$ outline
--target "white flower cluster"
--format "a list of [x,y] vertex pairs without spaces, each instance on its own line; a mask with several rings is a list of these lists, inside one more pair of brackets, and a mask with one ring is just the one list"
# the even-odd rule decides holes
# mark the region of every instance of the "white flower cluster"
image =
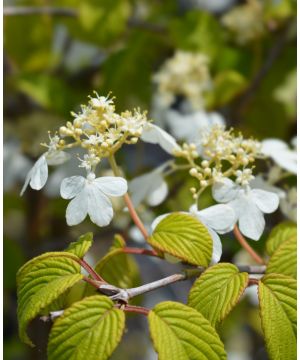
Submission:
[[[240,133],[236,137],[231,130],[225,130],[225,126],[221,124],[215,124],[202,132],[199,144],[184,144],[180,150],[175,152],[175,156],[181,157],[185,158],[190,166],[189,174],[199,180],[200,189],[198,194],[194,188],[191,190],[194,194],[194,198],[197,199],[203,188],[213,184],[223,178],[234,176],[236,183],[245,186],[254,178],[252,174],[252,164],[260,153],[261,145],[258,141],[251,139],[244,139]],[[200,161],[196,160],[200,157]]]
[[91,97],[87,106],[81,106],[81,113],[71,113],[74,117],[73,122],[67,122],[65,126],[60,127],[59,132],[52,137],[49,135],[50,140],[49,144],[42,144],[48,149],[37,161],[27,175],[21,194],[22,195],[29,184],[34,190],[40,190],[46,183],[48,176],[48,165],[59,165],[70,159],[71,155],[63,150],[79,148],[84,151],[83,158],[79,158],[79,167],[86,169],[86,177],[78,176],[66,177],[61,184],[61,196],[65,199],[73,199],[68,206],[66,216],[68,225],[75,225],[83,221],[88,213],[93,222],[100,226],[108,225],[112,218],[113,212],[110,200],[107,196],[123,196],[127,190],[127,181],[119,177],[114,178],[110,177],[96,178],[96,169],[102,158],[111,157],[120,149],[123,144],[135,144],[139,138],[146,142],[159,145],[170,154],[179,147],[173,137],[157,126],[148,121],[146,114],[137,109],[132,112],[126,111],[119,114],[115,112],[115,107],[112,98],[95,95],[97,97]]
[[166,61],[158,72],[154,75],[153,80],[157,85],[159,94],[166,106],[171,105],[177,96],[183,96],[192,103],[196,109],[203,108],[204,101],[203,96],[204,92],[211,88],[211,79],[208,66],[209,61],[206,55],[199,53],[195,53],[183,51],[177,51],[174,56]]

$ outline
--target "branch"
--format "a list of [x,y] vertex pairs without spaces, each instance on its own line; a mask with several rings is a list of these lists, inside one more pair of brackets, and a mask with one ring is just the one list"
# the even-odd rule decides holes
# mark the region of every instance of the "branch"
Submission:
[[78,13],[76,9],[63,7],[46,7],[27,6],[25,7],[21,6],[15,7],[17,6],[7,6],[3,8],[3,15],[6,16],[17,16],[40,15],[62,16],[67,17],[77,17]]
[[244,249],[249,253],[256,262],[262,265],[266,263],[264,261],[247,242],[246,240],[241,233],[238,228],[236,224],[233,231],[236,238]]

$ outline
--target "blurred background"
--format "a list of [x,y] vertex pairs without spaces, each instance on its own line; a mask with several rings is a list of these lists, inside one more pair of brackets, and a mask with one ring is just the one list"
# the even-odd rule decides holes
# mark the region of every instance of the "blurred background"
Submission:
[[[30,325],[31,337],[37,346],[33,350],[19,342],[16,314],[16,272],[21,265],[31,258],[47,251],[61,250],[83,233],[93,230],[95,242],[87,260],[94,264],[111,246],[114,234],[118,232],[129,238],[129,246],[145,246],[127,215],[121,211],[123,204],[116,203],[117,215],[110,227],[98,228],[88,220],[74,227],[67,227],[65,220],[66,201],[59,197],[59,185],[62,178],[79,172],[73,162],[51,171],[46,187],[41,191],[27,190],[22,198],[19,195],[26,173],[44,150],[39,144],[48,140],[47,130],[53,131],[71,119],[70,111],[79,111],[80,105],[88,102],[87,96],[95,90],[102,96],[112,91],[118,111],[139,107],[148,111],[154,121],[180,138],[180,130],[175,123],[181,115],[184,129],[184,116],[196,112],[205,117],[214,112],[230,126],[260,140],[273,137],[281,139],[289,143],[296,133],[296,0],[290,0],[171,0],[136,1],[132,0],[62,0],[58,1],[40,0],[5,0],[4,5],[4,334],[4,360],[46,359],[46,345],[50,324],[37,320]],[[229,360],[267,359],[258,312],[255,288],[251,288],[219,330],[227,351]],[[203,54],[206,59],[202,65],[206,80],[201,101],[190,99],[187,92],[175,91],[174,96],[169,99],[161,86],[167,61],[181,51],[191,54]],[[146,320],[141,316],[128,316],[126,335],[111,359],[150,360],[157,358],[150,343]],[[156,146],[139,144],[126,147],[118,159],[129,179],[152,169],[168,159],[168,155]],[[193,181],[182,173],[167,179],[170,191],[169,197],[163,204],[149,208],[142,204],[139,208],[143,220],[148,224],[156,215],[177,210],[186,210],[191,203],[190,187]],[[130,259],[136,282],[146,283],[179,271],[180,266],[155,259],[138,256]],[[139,302],[148,308],[163,300],[185,301],[192,282],[186,281],[146,295]],[[238,259],[245,264],[251,262],[229,234],[223,237],[223,262]],[[267,218],[268,224],[275,224],[286,218],[294,219],[287,211],[277,211],[274,216]],[[175,62],[175,73],[185,67],[187,63]],[[201,203],[206,207],[213,202],[208,194]],[[259,251],[264,245],[262,241],[250,244]],[[290,179],[290,186],[295,185],[295,179]]]

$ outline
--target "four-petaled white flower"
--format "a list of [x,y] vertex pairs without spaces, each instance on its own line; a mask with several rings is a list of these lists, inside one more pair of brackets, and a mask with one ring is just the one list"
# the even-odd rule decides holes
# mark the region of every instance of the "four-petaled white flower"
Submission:
[[164,201],[168,193],[168,187],[166,181],[164,180],[163,173],[168,166],[169,166],[169,162],[166,162],[152,171],[142,175],[135,178],[129,182],[129,190],[132,195],[131,199],[134,205],[137,206],[143,201],[145,200],[148,205],[152,206],[156,206]]
[[22,196],[26,189],[27,189],[28,183],[32,189],[39,190],[43,188],[47,181],[48,175],[48,165],[60,165],[70,159],[70,155],[63,151],[49,149],[46,153],[42,154],[30,170],[27,175],[22,189],[20,195]]
[[254,240],[258,240],[262,234],[265,226],[264,213],[272,213],[278,208],[279,202],[279,198],[277,194],[267,191],[259,189],[252,189],[248,186],[241,187],[228,178],[224,178],[222,181],[216,182],[213,186],[212,191],[214,199],[218,202],[227,204],[235,211],[239,224],[239,228],[244,235]]
[[[220,259],[222,254],[222,244],[219,237],[217,233],[222,234],[229,232],[232,230],[236,221],[236,216],[234,211],[229,205],[218,204],[202,210],[198,210],[195,205],[190,208],[190,212],[182,212],[193,216],[197,218],[206,227],[212,238],[213,244],[213,249],[211,263],[213,264],[218,263]],[[164,218],[171,214],[165,214],[160,216],[155,219],[151,226],[153,230],[154,230],[160,221]]]
[[72,199],[67,208],[66,215],[67,224],[70,226],[80,224],[88,214],[92,222],[101,227],[108,225],[111,221],[113,216],[113,210],[111,201],[108,196],[116,197],[124,195],[127,191],[127,184],[126,180],[120,177],[112,177],[108,176],[99,178],[96,178],[94,173],[90,172],[86,178],[81,176],[74,176],[67,178],[62,181],[60,190],[61,196],[65,199]]
[[289,148],[289,146],[283,141],[279,139],[274,139],[270,138],[262,141],[262,146],[261,153],[269,157],[277,164],[282,168],[294,174],[297,174],[297,156],[296,147],[297,145],[295,137],[292,141],[293,149]]
[[141,139],[145,142],[156,144],[160,145],[164,150],[170,154],[172,154],[176,150],[180,150],[180,148],[175,139],[165,131],[159,127],[151,123],[147,123],[144,127],[142,132]]

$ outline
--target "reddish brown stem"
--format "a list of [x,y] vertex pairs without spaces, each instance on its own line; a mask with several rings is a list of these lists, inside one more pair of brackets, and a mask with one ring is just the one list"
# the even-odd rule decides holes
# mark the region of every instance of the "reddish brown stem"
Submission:
[[89,278],[89,277],[84,276],[83,279],[83,280],[91,285],[97,289],[98,289],[100,285],[105,284],[104,282]]
[[236,238],[244,249],[246,250],[257,263],[264,265],[265,263],[263,259],[257,254],[247,242],[246,240],[241,233],[236,224],[233,231]]
[[150,310],[144,307],[130,305],[116,304],[115,307],[121,308],[123,310],[127,312],[131,312],[145,315],[146,317],[149,314]]
[[124,199],[127,206],[132,219],[137,227],[138,227],[142,234],[145,239],[146,241],[149,235],[144,225],[140,219],[134,207],[130,197],[128,193],[127,192],[124,196]]
[[84,260],[82,259],[80,259],[79,262],[82,267],[91,275],[93,279],[100,281],[104,283],[106,283],[104,279]]
[[124,253],[130,254],[147,255],[147,256],[160,257],[158,253],[154,250],[145,249],[141,248],[127,247],[125,247],[122,249]]
[[258,279],[253,278],[249,278],[248,282],[248,286],[254,285],[258,285],[259,281]]

